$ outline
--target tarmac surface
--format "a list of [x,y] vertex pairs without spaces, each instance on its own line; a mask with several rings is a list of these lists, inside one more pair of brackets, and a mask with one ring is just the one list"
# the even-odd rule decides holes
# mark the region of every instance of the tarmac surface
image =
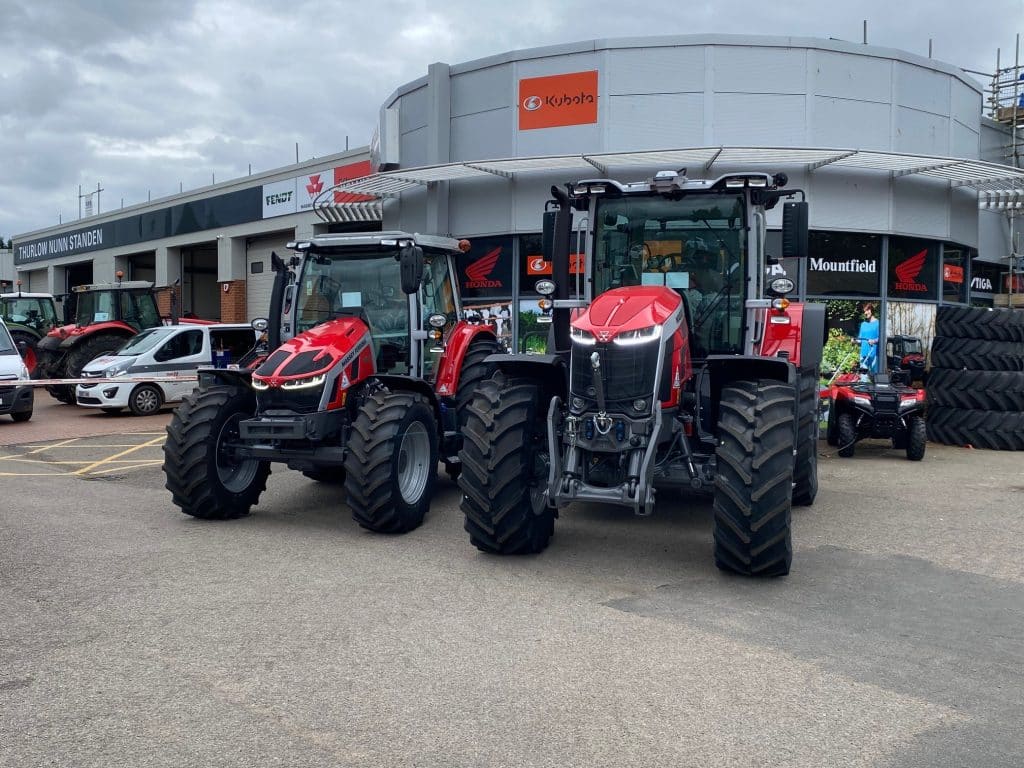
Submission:
[[814,507],[794,509],[794,562],[791,576],[764,582],[718,573],[711,558],[710,503],[664,495],[653,518],[638,518],[594,505],[563,511],[550,549],[537,557],[497,558],[475,552],[462,529],[458,488],[443,478],[424,527],[399,538],[369,534],[352,522],[341,491],[277,467],[254,515],[212,524],[180,515],[163,486],[160,445],[169,412],[147,418],[105,416],[47,402],[43,393],[33,420],[20,426],[0,417],[0,765],[7,766],[755,766],[1021,766],[1024,752],[1024,468],[1020,455],[929,445],[924,462],[912,463],[880,442],[859,443],[853,459],[840,459],[821,441],[819,495]]

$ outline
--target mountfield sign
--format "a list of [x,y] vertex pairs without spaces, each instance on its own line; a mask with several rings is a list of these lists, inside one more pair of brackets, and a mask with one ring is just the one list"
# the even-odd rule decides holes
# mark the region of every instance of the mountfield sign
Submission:
[[877,296],[879,288],[879,261],[875,258],[846,258],[812,257],[808,260],[807,279],[807,294],[812,295],[862,295]]
[[520,79],[518,97],[518,110],[519,130],[528,130],[597,123],[598,72],[593,70],[580,72]]

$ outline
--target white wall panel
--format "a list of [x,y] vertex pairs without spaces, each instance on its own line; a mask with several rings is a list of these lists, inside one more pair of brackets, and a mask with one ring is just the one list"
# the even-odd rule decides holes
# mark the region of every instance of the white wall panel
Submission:
[[516,111],[509,107],[484,112],[476,113],[452,119],[450,139],[450,158],[452,162],[484,159],[507,158],[515,155],[515,141]]
[[[979,211],[978,218],[978,228],[979,242],[978,246],[979,256],[987,261],[1000,262],[1009,254],[1010,250],[1008,218],[1002,213],[991,211]],[[1001,263],[1006,264],[1003,260]]]
[[889,198],[890,186],[887,174],[863,172],[851,172],[846,169],[825,167],[812,173],[808,186],[808,197],[811,228],[860,231],[885,231],[889,225]]
[[916,154],[946,156],[950,155],[949,126],[948,118],[930,113],[903,107],[896,107],[896,118],[893,151]]
[[895,86],[897,103],[902,106],[946,116],[950,115],[950,76],[917,66],[897,61],[894,65]]
[[805,97],[801,95],[744,94],[737,93],[714,94],[713,120],[713,145],[751,146],[805,146],[807,142],[807,130],[805,116]]
[[806,92],[807,70],[807,53],[805,49],[798,49],[730,46],[714,46],[713,51],[713,87],[716,92],[723,93],[733,92],[744,93],[787,94],[802,93]]
[[[515,63],[513,81],[514,92],[518,92],[518,79],[586,71],[601,69],[604,53],[588,52],[584,53],[553,57],[545,57],[521,60]],[[604,84],[599,82],[599,87],[604,93]]]
[[506,64],[454,75],[451,79],[451,114],[453,118],[500,108],[509,108],[515,105],[517,84],[513,80],[513,68],[511,64]]
[[951,110],[950,114],[953,119],[957,120],[966,126],[975,130],[979,128],[983,104],[982,95],[967,85],[955,79],[949,79],[951,94]]
[[604,92],[613,95],[704,92],[704,47],[700,46],[640,49],[617,49],[608,51],[606,58],[607,86]]
[[[499,179],[489,179],[475,180],[471,179],[451,183],[449,189],[449,218],[451,231],[455,236],[470,238],[483,235],[510,232],[512,227],[511,182]],[[544,201],[540,201],[537,216],[539,221]]]
[[417,130],[402,134],[400,138],[400,158],[401,166],[409,168],[426,165],[428,161],[427,147],[428,135],[428,127],[423,127]]
[[979,157],[979,149],[980,139],[978,131],[970,129],[957,121],[952,121],[951,126],[950,148],[949,155],[953,157],[974,158]]
[[630,151],[671,147],[701,146],[703,142],[703,94],[653,94],[607,97],[605,119],[607,127],[606,151]]
[[978,246],[978,222],[977,193],[972,189],[964,187],[950,189],[950,229],[949,240],[974,247]]
[[817,96],[814,105],[814,120],[810,142],[812,146],[887,151],[891,151],[890,132],[890,104]]
[[831,96],[862,101],[889,102],[891,97],[892,62],[884,59],[823,51],[815,51],[813,60],[815,68],[815,93],[820,96]]
[[427,125],[429,116],[428,103],[429,88],[425,86],[402,96],[400,100],[399,123],[399,133],[403,134],[414,131]]
[[426,226],[427,218],[426,211],[427,193],[425,188],[416,188],[401,193],[399,204],[386,204],[382,213],[382,230],[400,230],[413,233],[442,234],[430,231]]
[[590,153],[603,151],[601,123],[605,120],[604,114],[606,106],[599,97],[598,110],[598,123],[521,131],[516,131],[516,143],[515,147],[517,155],[523,157],[545,155]]
[[900,177],[893,180],[893,220],[892,231],[897,234],[915,235],[938,239],[946,239],[949,235],[949,216],[948,193],[945,183],[939,183],[905,177]]

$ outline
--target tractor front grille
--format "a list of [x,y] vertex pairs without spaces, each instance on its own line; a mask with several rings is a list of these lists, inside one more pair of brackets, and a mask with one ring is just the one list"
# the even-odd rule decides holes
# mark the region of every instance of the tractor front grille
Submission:
[[594,402],[596,397],[591,359],[592,354],[596,352],[600,359],[600,368],[608,410],[626,410],[635,399],[649,399],[654,395],[659,356],[664,344],[653,341],[648,343],[631,346],[620,346],[613,344],[596,344],[592,346],[573,345],[571,357],[571,391],[573,395]]
[[290,390],[275,388],[257,391],[257,397],[258,413],[263,413],[287,411],[300,414],[310,414],[318,411],[323,392],[323,386],[313,388]]

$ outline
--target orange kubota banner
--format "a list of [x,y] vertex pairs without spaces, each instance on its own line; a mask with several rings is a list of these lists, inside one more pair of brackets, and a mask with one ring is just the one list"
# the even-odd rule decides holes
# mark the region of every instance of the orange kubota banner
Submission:
[[519,130],[528,130],[553,127],[597,123],[598,71],[589,71],[520,79],[518,108]]

